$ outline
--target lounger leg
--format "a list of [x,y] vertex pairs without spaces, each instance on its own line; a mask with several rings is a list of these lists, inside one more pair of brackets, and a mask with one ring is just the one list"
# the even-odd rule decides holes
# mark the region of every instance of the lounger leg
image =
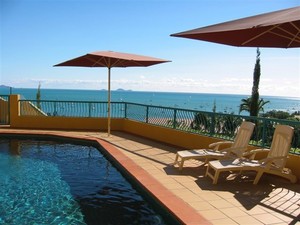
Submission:
[[205,166],[209,161],[209,158],[207,157],[206,156],[204,163]]
[[263,174],[263,171],[258,171],[254,181],[253,184],[257,184],[258,183],[260,179]]
[[184,159],[182,158],[179,166],[179,170],[182,170],[184,162]]
[[178,164],[179,166],[179,170],[182,170],[184,162],[184,160],[182,157],[180,162],[179,160],[178,162],[179,156],[180,155],[176,154],[174,165]]
[[177,153],[176,155],[174,164],[177,164],[178,163],[178,159],[179,155]]
[[206,169],[205,177],[207,177],[209,174],[209,164]]
[[216,170],[215,173],[213,181],[213,184],[217,184],[220,172],[221,171]]
[[[213,184],[217,184],[217,182],[219,177],[220,171],[218,170],[213,169],[215,168],[210,167],[210,166],[208,163],[207,169],[205,174],[206,178],[208,175],[211,179],[212,177],[213,183]],[[210,172],[210,170],[214,170],[214,174]]]

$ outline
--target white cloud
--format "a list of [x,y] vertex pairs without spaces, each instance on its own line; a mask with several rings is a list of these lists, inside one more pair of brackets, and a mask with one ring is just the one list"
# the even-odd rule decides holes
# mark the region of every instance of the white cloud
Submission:
[[[114,90],[119,88],[135,90],[136,91],[150,91],[173,92],[184,92],[207,93],[245,94],[251,94],[252,82],[252,78],[247,78],[233,77],[228,76],[220,79],[207,77],[204,79],[200,78],[180,77],[172,77],[170,78],[160,77],[153,79],[144,76],[140,76],[139,79],[111,79],[111,89]],[[33,88],[38,87],[40,81],[43,88],[81,89],[107,89],[107,79],[26,79],[18,80],[10,81],[9,85],[15,87],[24,87]],[[296,84],[287,79],[277,80],[266,78],[261,78],[260,85],[260,94],[262,95],[289,96],[300,97],[300,92],[299,88],[300,84]]]

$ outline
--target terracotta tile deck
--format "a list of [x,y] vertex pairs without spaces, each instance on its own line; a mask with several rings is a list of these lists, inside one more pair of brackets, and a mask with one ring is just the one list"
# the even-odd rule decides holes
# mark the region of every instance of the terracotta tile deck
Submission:
[[206,168],[197,161],[190,160],[185,163],[184,169],[180,172],[173,164],[177,148],[160,143],[155,142],[136,136],[121,132],[114,132],[109,138],[106,133],[87,132],[53,131],[19,130],[2,127],[0,133],[22,133],[54,135],[79,138],[98,141],[107,151],[151,193],[172,212],[176,215],[183,224],[300,224],[300,184],[290,184],[287,180],[269,175],[264,175],[258,185],[252,185],[254,174],[246,174],[226,180],[225,176],[220,178],[218,185],[212,185],[212,181],[208,178],[204,176]]

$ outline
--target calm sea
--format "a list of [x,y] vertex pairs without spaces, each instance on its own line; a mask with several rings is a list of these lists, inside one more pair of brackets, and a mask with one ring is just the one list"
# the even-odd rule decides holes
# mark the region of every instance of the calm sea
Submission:
[[[224,113],[233,113],[238,114],[239,106],[241,102],[241,99],[249,97],[245,95],[215,94],[199,93],[183,93],[161,92],[151,92],[129,91],[111,91],[111,97],[112,101],[120,101],[145,104],[150,105],[171,107],[197,110],[204,111],[212,111],[215,103],[216,107],[216,111]],[[107,91],[103,90],[78,90],[56,89],[41,89],[41,100],[58,100],[81,101],[107,101]],[[264,107],[265,112],[272,110],[280,110],[290,112],[300,111],[300,98],[292,97],[260,96],[260,97],[271,102]],[[21,95],[23,99],[31,100],[35,100],[36,98],[37,89],[13,88],[12,93]],[[6,95],[10,93],[10,89],[6,88],[0,88],[0,95]]]

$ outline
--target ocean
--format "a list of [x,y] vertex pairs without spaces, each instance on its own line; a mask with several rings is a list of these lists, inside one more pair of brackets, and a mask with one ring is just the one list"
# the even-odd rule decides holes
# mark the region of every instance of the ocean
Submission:
[[[241,99],[250,97],[246,95],[216,94],[200,93],[186,93],[164,92],[154,92],[132,91],[117,90],[111,92],[111,100],[115,102],[127,102],[144,104],[158,106],[162,106],[212,112],[215,104],[216,108],[216,112],[239,114],[239,106],[241,102]],[[41,100],[55,100],[78,101],[107,101],[107,90],[81,90],[59,89],[45,89],[41,88]],[[263,96],[259,96],[266,101],[271,101],[264,106],[264,112],[275,110],[285,111],[291,113],[296,111],[300,111],[300,98],[294,97]],[[0,95],[8,95],[12,91],[12,94],[21,94],[22,99],[35,100],[36,98],[37,89],[21,88],[14,88],[10,90],[9,88],[0,88]],[[242,114],[247,115],[247,112]]]

